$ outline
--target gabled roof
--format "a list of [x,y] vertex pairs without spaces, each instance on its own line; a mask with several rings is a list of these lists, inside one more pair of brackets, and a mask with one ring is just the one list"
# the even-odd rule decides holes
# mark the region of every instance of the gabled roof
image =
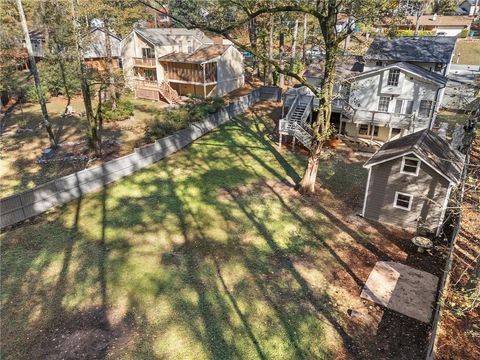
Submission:
[[174,52],[163,56],[159,58],[159,61],[166,62],[171,62],[194,63],[201,63],[212,60],[222,55],[230,46],[228,45],[207,45],[200,48],[190,54],[182,52]]
[[195,38],[203,44],[213,44],[213,41],[206,36],[203,32],[197,29],[175,28],[136,28],[134,31],[150,42],[154,45],[160,45],[158,46],[166,45],[179,44],[175,37],[179,36],[190,36]]
[[428,129],[426,129],[385,143],[364,165],[366,168],[410,154],[414,154],[422,161],[434,169],[449,181],[456,184],[460,181],[464,160],[460,153],[451,149],[448,143],[432,131]]
[[423,78],[429,81],[445,86],[448,80],[448,78],[440,74],[426,70],[426,69],[416,65],[406,62],[398,62],[387,66],[382,67],[358,74],[353,78],[357,78],[372,75],[392,68],[396,68],[398,69]]
[[366,59],[379,60],[387,60],[413,62],[423,62],[442,63],[446,64],[450,62],[455,47],[456,37],[438,36],[408,37],[389,38],[377,36],[370,46],[365,56]]

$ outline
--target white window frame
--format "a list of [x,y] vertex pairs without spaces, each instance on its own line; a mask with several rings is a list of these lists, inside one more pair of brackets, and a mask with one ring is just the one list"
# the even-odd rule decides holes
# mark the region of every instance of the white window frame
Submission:
[[[389,96],[380,96],[379,98],[378,107],[378,111],[383,112],[384,112],[388,113],[390,108],[391,97]],[[387,100],[386,104],[384,102],[383,105],[387,105],[386,106],[386,110],[385,110],[380,109],[380,108],[382,104],[382,99]]]
[[[415,157],[404,156],[402,159],[401,167],[400,172],[403,174],[405,174],[413,176],[418,176],[420,169],[421,160]],[[406,171],[404,171],[405,160],[409,159],[407,160],[413,160],[417,162],[416,172],[415,173]]]
[[[393,203],[393,207],[407,211],[411,211],[411,209],[413,201],[413,195],[407,193],[399,192],[395,192],[394,202]],[[409,208],[401,206],[397,205],[398,195],[406,196],[410,198],[409,202],[408,207]]]
[[390,69],[387,76],[387,86],[391,86],[396,87],[399,85],[400,75],[400,70],[398,69]]

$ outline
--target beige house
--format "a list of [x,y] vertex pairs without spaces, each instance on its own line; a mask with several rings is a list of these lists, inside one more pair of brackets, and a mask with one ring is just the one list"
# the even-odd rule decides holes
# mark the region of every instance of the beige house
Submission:
[[419,226],[429,229],[438,233],[442,224],[452,188],[459,184],[463,167],[463,156],[458,152],[450,148],[448,143],[430,130],[426,129],[386,143],[365,163],[364,167],[369,170],[363,207],[362,216],[369,219],[399,226],[405,229],[414,230]]
[[179,28],[165,28],[145,29],[133,30],[122,42],[122,52],[123,66],[126,83],[135,93],[136,97],[154,100],[164,100],[170,103],[179,102],[179,95],[190,95],[202,97],[217,96],[222,96],[244,85],[244,70],[242,54],[232,45],[216,45],[202,31]]

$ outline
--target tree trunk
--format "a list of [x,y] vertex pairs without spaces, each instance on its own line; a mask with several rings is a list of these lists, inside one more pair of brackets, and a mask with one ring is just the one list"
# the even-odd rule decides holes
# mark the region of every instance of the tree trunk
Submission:
[[101,139],[97,131],[97,120],[94,115],[91,97],[90,85],[88,81],[87,72],[81,50],[81,32],[79,20],[76,12],[77,0],[71,0],[73,18],[74,22],[76,39],[76,53],[80,74],[80,80],[82,93],[87,121],[89,125],[89,133],[92,146],[97,156],[101,156]]
[[107,89],[108,93],[108,97],[112,103],[112,109],[116,109],[116,99],[115,80],[112,61],[113,61],[111,41],[109,34],[109,22],[107,18],[104,18],[103,23],[104,21],[105,39],[105,43],[107,62],[107,67],[109,75],[109,85]]
[[[257,25],[256,18],[252,18],[248,23],[249,37],[251,47],[256,53],[257,47]],[[254,58],[253,67],[253,73],[256,70],[258,78],[260,75],[260,71],[259,67],[258,60],[255,56]]]
[[[279,35],[279,65],[280,69],[284,70],[284,34],[283,30],[282,30]],[[285,76],[282,72],[279,75],[279,85],[282,89],[285,85]]]
[[315,191],[315,185],[318,167],[319,158],[322,150],[323,144],[330,137],[331,133],[330,121],[332,107],[333,91],[336,73],[336,59],[339,47],[334,30],[335,29],[336,15],[336,11],[331,11],[325,22],[320,24],[326,48],[324,78],[321,89],[317,95],[319,99],[319,110],[315,120],[312,125],[313,134],[313,139],[307,166],[304,174],[299,186],[299,191],[304,194],[313,194]]
[[[292,37],[292,44],[290,58],[290,71],[293,71],[293,67],[295,62],[296,56],[296,50],[298,31],[298,27],[299,23],[298,19],[296,19]],[[292,80],[294,79],[289,79],[289,83],[292,83]]]
[[30,38],[27,24],[21,0],[16,0],[18,10],[21,24],[25,39],[28,54],[30,63],[30,69],[33,75],[36,89],[42,113],[43,119],[43,123],[45,127],[48,134],[49,140],[52,148],[56,148],[58,144],[55,138],[49,119],[49,115],[47,110],[46,103],[41,86],[40,76],[37,69]]
[[306,51],[307,33],[308,32],[307,25],[307,14],[304,15],[303,30],[303,34],[302,53],[302,59],[305,64],[306,58]]
[[[268,52],[268,58],[271,62],[273,60],[273,56],[274,36],[274,18],[271,14],[270,19],[269,39]],[[273,83],[272,65],[270,62],[268,65],[268,74],[269,84],[272,85]]]

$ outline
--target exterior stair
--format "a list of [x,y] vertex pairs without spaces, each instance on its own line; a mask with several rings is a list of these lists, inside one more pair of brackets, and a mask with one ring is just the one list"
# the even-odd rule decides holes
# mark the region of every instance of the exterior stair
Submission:
[[306,121],[312,110],[313,96],[308,96],[306,97],[297,97],[292,104],[288,113],[279,123],[279,131],[280,135],[288,135],[292,136],[310,150],[313,137],[312,136],[312,130]]
[[182,103],[182,101],[180,97],[176,91],[169,85],[167,81],[162,81],[159,86],[159,91],[162,97],[170,104],[178,104]]

